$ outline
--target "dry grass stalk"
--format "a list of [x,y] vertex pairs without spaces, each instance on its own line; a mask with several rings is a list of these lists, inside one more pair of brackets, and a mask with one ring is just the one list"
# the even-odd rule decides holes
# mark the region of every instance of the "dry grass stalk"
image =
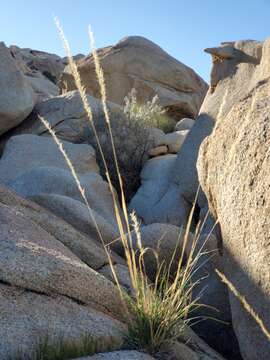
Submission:
[[[125,227],[121,219],[120,210],[118,206],[117,196],[113,188],[110,174],[108,168],[106,160],[104,154],[93,119],[93,114],[87,96],[85,89],[82,83],[78,69],[76,64],[72,56],[71,50],[68,42],[65,36],[61,25],[58,19],[55,16],[55,22],[64,46],[68,59],[68,61],[72,75],[73,75],[76,86],[78,90],[88,119],[96,140],[99,151],[101,156],[110,190],[113,200],[115,214],[121,239],[124,239],[125,244],[127,244],[126,234]],[[112,262],[110,261],[114,278],[120,290],[119,280],[118,281]],[[106,245],[102,239],[102,243],[106,249],[106,251],[109,255]],[[106,114],[108,115],[108,111],[105,110]],[[123,295],[122,290],[121,292],[121,298]],[[106,97],[104,100],[106,106]],[[108,126],[109,125],[110,121],[107,121]],[[104,94],[106,95],[106,91]]]
[[116,283],[120,292],[121,297],[123,297],[122,290],[117,277],[113,264],[113,262],[108,249],[104,241],[100,230],[97,223],[91,207],[85,194],[85,191],[80,182],[79,177],[70,159],[65,150],[62,142],[60,141],[55,132],[51,127],[48,121],[39,115],[38,116],[39,120],[41,121],[52,137],[56,144],[59,150],[63,156],[66,162],[75,181],[78,189],[83,200],[88,210],[90,218],[92,219],[100,240],[103,245],[105,251]]
[[225,274],[216,269],[216,272],[220,278],[222,282],[224,282],[226,285],[235,296],[240,302],[245,310],[249,313],[259,326],[264,334],[270,342],[270,332],[265,325],[263,321],[260,317],[249,304],[245,298],[246,297],[242,296],[232,283],[231,283],[225,275]]
[[[106,122],[110,134],[116,167],[121,189],[122,204],[127,230],[127,234],[122,219],[106,162],[93,120],[92,111],[75,62],[72,57],[70,48],[58,19],[55,20],[67,54],[70,68],[81,97],[83,105],[96,139],[106,171],[106,175],[113,200],[116,219],[122,245],[124,250],[132,285],[135,295],[131,298],[124,293],[119,283],[107,246],[104,242],[100,231],[94,219],[93,213],[86,197],[78,176],[60,141],[46,119],[39,118],[52,136],[67,163],[91,217],[96,225],[97,231],[100,235],[100,239],[107,254],[114,278],[117,285],[126,310],[129,329],[129,337],[137,347],[146,349],[151,353],[157,352],[161,345],[176,337],[183,326],[183,320],[187,321],[188,313],[199,306],[198,299],[191,300],[193,287],[198,284],[199,280],[192,284],[192,276],[196,268],[196,264],[200,256],[200,251],[195,251],[198,238],[196,238],[190,249],[184,271],[182,267],[185,253],[188,243],[190,227],[195,206],[194,202],[186,229],[184,242],[176,273],[172,278],[170,273],[172,262],[166,268],[164,263],[159,264],[154,283],[149,283],[145,272],[144,255],[149,249],[143,248],[141,238],[139,224],[135,214],[131,216],[138,244],[138,253],[133,247],[125,196],[117,160],[111,128],[109,112],[107,106],[105,78],[95,48],[93,34],[89,28],[90,41],[93,51],[97,77],[100,85],[102,101]],[[176,243],[175,252],[177,248]]]

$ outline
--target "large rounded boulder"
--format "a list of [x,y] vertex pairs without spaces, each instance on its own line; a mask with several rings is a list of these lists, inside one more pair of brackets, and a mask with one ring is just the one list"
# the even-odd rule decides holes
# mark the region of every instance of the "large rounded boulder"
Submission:
[[[125,97],[134,87],[137,91],[139,102],[144,102],[153,98],[153,96],[158,95],[160,103],[176,120],[186,117],[190,117],[194,118],[197,114],[207,90],[207,84],[191,69],[168,54],[157,45],[149,40],[139,36],[130,36],[121,40],[115,45],[99,49],[98,53],[105,76],[108,100],[122,105]],[[84,86],[89,94],[95,97],[100,97],[100,91],[98,82],[96,77],[94,60],[92,54],[78,61],[78,69]],[[73,77],[68,66],[66,67],[60,80],[60,89],[64,92],[76,89]]]
[[35,97],[34,92],[27,79],[22,72],[8,49],[3,42],[0,42],[0,86],[1,90],[0,95],[0,135],[19,124],[29,115],[33,108],[35,103]]

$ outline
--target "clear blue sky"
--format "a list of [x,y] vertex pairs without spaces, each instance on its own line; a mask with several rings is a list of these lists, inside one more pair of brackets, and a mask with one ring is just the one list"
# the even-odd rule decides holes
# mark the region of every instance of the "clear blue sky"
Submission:
[[139,35],[147,37],[158,44],[169,53],[195,70],[208,81],[211,64],[209,55],[203,53],[204,48],[218,45],[222,41],[227,41],[239,39],[253,39],[262,40],[270,35],[270,0],[144,0],[21,0],[2,0],[1,4],[0,21],[0,40],[5,41],[7,45],[15,44],[21,47],[28,47],[64,55],[61,42],[59,38],[52,17],[54,13],[59,17],[74,53],[89,53],[87,26],[91,24],[95,34],[96,44],[100,47],[116,43],[121,38],[128,35]]

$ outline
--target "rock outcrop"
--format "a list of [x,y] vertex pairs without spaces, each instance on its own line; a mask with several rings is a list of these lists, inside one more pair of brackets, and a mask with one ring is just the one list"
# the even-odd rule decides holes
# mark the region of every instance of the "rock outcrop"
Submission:
[[[79,92],[75,90],[68,93],[45,100],[37,103],[31,115],[18,127],[8,134],[8,137],[18,134],[48,135],[48,132],[46,128],[39,119],[38,115],[46,119],[59,137],[64,140],[75,143],[82,143],[87,141],[89,132],[91,125],[84,109]],[[89,105],[90,105],[95,123],[99,123],[99,121],[103,115],[103,108],[100,100],[89,95],[88,98]],[[108,102],[108,107],[110,111],[110,114],[122,112],[121,107],[115,104]],[[102,121],[103,126],[106,127],[104,121]]]
[[0,281],[22,288],[49,295],[54,294],[63,295],[76,300],[84,304],[88,304],[109,312],[116,314],[120,311],[121,303],[116,287],[112,283],[85,264],[60,242],[37,224],[31,221],[24,215],[23,210],[19,211],[11,206],[0,204],[1,243],[0,244]]
[[195,120],[194,120],[190,118],[184,118],[182,119],[176,124],[175,129],[177,131],[186,130],[190,130],[193,126],[195,124]]
[[[222,153],[219,159],[225,159],[225,153],[230,160],[226,140],[236,141],[228,127],[225,132],[223,127],[227,126],[226,119],[232,108],[242,99],[248,97],[250,92],[258,87],[269,75],[269,71],[266,56],[267,48],[267,41],[262,49],[261,42],[251,41],[240,41],[235,43],[224,43],[220,48],[206,49],[208,53],[212,54],[214,63],[211,78],[211,86],[201,108],[200,113],[185,139],[172,165],[165,168],[157,176],[153,170],[146,172],[151,164],[147,165],[142,173],[142,186],[130,203],[130,207],[135,209],[145,223],[162,222],[168,222],[179,226],[185,223],[186,216],[195,197],[199,187],[198,175],[196,165],[201,144],[206,137],[211,134],[215,124],[224,124],[219,134],[220,139],[214,141],[211,161],[204,160],[200,165],[203,189],[207,194],[210,203],[216,201],[213,196],[210,184],[215,183],[216,198],[222,198],[225,204],[226,196],[222,196],[223,184],[218,187],[217,174],[224,174],[225,181],[225,169],[222,162],[218,163],[215,152],[218,148]],[[225,298],[220,308],[220,294],[226,294],[224,287],[220,283],[217,277],[213,272],[215,262],[219,269],[223,270],[223,260],[219,227],[215,226],[213,235],[206,245],[206,249],[212,251],[216,248],[216,259],[211,261],[212,265],[206,267],[206,272],[212,273],[207,281],[209,285],[206,290],[204,297],[209,305],[214,305],[223,310],[228,308]],[[202,221],[208,212],[208,203],[204,193],[200,190],[197,200],[199,216]],[[210,215],[204,223],[203,235],[213,231],[215,220]],[[242,122],[241,114],[234,113],[235,131],[240,131],[241,127],[238,118]],[[156,201],[151,202],[149,208],[146,200],[154,193]],[[206,160],[208,148],[205,144],[204,157]],[[228,135],[222,143],[222,131]],[[224,320],[230,321],[230,314],[226,312],[227,316]],[[152,191],[157,188],[161,188],[161,192]],[[216,164],[216,169],[212,166],[212,162]],[[211,210],[217,206],[212,204]],[[151,190],[146,186],[151,184]],[[183,214],[183,205],[186,210]],[[220,145],[223,143],[224,150]],[[235,183],[231,189],[236,187]],[[247,132],[242,136],[247,136]]]
[[[107,88],[107,94],[108,100],[118,104],[123,104],[124,97],[134,88],[137,90],[139,102],[145,102],[152,99],[153,95],[158,95],[160,103],[176,121],[184,117],[196,117],[204,97],[207,90],[207,85],[194,71],[169,55],[157,45],[150,41],[142,37],[136,36],[132,36],[120,40],[116,45],[103,48],[98,50],[98,54],[104,71]],[[87,92],[94,97],[100,97],[100,92],[98,82],[96,78],[93,56],[90,55],[78,61],[78,69]],[[60,82],[60,87],[62,92],[74,90],[75,86],[73,78],[68,67],[66,67],[62,75]]]
[[64,296],[56,295],[50,296],[15,287],[5,284],[0,284],[0,334],[1,338],[0,347],[0,360],[19,358],[30,358],[31,354],[36,354],[40,343],[48,336],[48,340],[53,343],[59,340],[79,340],[86,334],[90,335],[98,343],[102,344],[103,348],[108,348],[118,350],[121,346],[123,341],[122,334],[124,327],[120,322],[103,313],[97,311],[88,306],[82,305]]
[[64,147],[76,171],[79,175],[82,186],[85,188],[85,193],[91,208],[91,214],[82,199],[76,184],[62,155],[52,138],[48,137],[41,137],[34,135],[19,135],[11,138],[7,143],[2,157],[0,160],[0,181],[24,197],[32,199],[71,224],[78,230],[98,239],[97,225],[101,230],[101,233],[105,242],[113,241],[118,235],[117,225],[114,213],[113,200],[109,189],[109,185],[104,181],[98,173],[98,167],[95,160],[95,154],[94,150],[90,145],[84,144],[74,144],[67,142],[63,142]]
[[[220,47],[206,50],[216,58],[212,72],[212,94],[206,102],[210,107],[211,97],[215,97],[215,103],[211,105],[211,115],[215,120],[216,125],[213,132],[204,142],[200,150],[198,165],[200,181],[207,197],[211,211],[215,218],[219,220],[222,234],[224,270],[227,277],[235,286],[264,321],[267,327],[270,327],[269,315],[270,295],[269,279],[270,275],[269,248],[270,220],[269,216],[270,202],[270,158],[269,154],[270,142],[270,122],[269,118],[270,100],[270,39],[262,43],[251,41],[241,41],[229,44],[224,44]],[[270,344],[258,325],[241,305],[234,295],[230,294],[233,325],[238,339],[242,356],[246,360],[256,360],[267,358],[270,352]]]
[[20,48],[17,46],[11,46],[9,49],[14,57],[22,62],[30,69],[34,72],[38,71],[46,77],[52,82],[56,84],[59,79],[61,74],[65,67],[66,61],[59,56],[55,54],[48,53],[43,51],[35,50],[27,48]]
[[2,41],[0,44],[0,86],[1,90],[0,97],[0,135],[19,124],[29,115],[33,108],[36,100],[34,92],[32,88],[23,73],[17,65],[9,50]]
[[[106,172],[94,133],[68,67],[67,60],[52,54],[0,44],[0,145],[0,360],[18,357],[20,353],[29,356],[48,333],[54,339],[76,340],[86,333],[104,345],[98,354],[83,359],[126,359],[223,360],[221,356],[209,347],[204,340],[228,359],[259,360],[268,358],[270,346],[259,326],[218,278],[215,269],[221,270],[247,300],[269,328],[270,279],[270,222],[268,213],[270,209],[270,120],[270,42],[244,41],[222,43],[220,47],[205,49],[213,58],[210,88],[203,102],[208,86],[195,72],[169,55],[149,40],[137,36],[125,38],[115,45],[98,50],[106,81],[111,126],[126,198],[130,201],[128,210],[137,212],[138,222],[135,227],[130,216],[131,235],[129,239],[135,251],[134,261],[139,260],[139,248],[144,247],[145,270],[149,281],[155,280],[158,259],[169,266],[171,277],[177,268],[189,217],[195,199],[194,212],[182,261],[183,269],[190,251],[190,245],[196,238],[195,256],[200,248],[204,249],[191,279],[196,285],[192,290],[192,299],[200,297],[200,302],[211,307],[195,309],[191,316],[211,316],[224,321],[227,325],[207,320],[193,325],[198,337],[186,326],[181,327],[178,338],[163,345],[158,354],[152,356],[123,346],[123,337],[127,328],[126,305],[119,291],[119,285],[132,297],[136,294],[119,235],[128,231],[126,224],[119,230],[116,217],[124,218],[123,211],[118,203],[119,185],[108,128],[104,116],[92,54],[86,57],[79,55],[76,60],[93,114],[93,119],[116,192],[112,194],[106,176]],[[159,128],[152,128],[145,111],[137,118],[122,107],[124,98],[133,89],[137,90],[138,104],[143,103],[150,107],[153,96],[158,94],[160,105],[169,115],[154,123]],[[84,201],[63,155],[40,120],[40,116],[47,120],[58,136],[78,176],[88,205]],[[136,227],[140,227],[139,243],[136,234]],[[119,215],[115,215],[115,204],[119,209]],[[57,82],[60,78],[61,96]]]
[[[44,208],[29,200],[24,199],[4,186],[0,186],[0,200],[1,204],[6,205],[18,212],[27,220],[36,224],[59,241],[68,248],[79,258],[91,268],[97,271],[108,265],[109,261],[102,244],[89,236],[87,236],[73,227],[71,225]],[[125,264],[124,260],[112,252],[109,252],[114,263]]]
[[179,189],[176,184],[171,183],[171,176],[175,166],[177,155],[167,155],[165,156],[155,157],[147,162],[141,173],[141,185],[129,204],[129,210],[131,211],[135,210],[137,216],[141,219],[144,224],[159,223],[169,223],[175,225],[183,225],[186,223],[191,206],[186,200],[182,198]]

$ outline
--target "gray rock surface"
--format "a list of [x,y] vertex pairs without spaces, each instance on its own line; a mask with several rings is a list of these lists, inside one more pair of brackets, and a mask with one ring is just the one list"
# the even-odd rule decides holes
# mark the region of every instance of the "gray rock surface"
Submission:
[[52,82],[46,77],[39,72],[38,71],[36,72],[32,72],[26,76],[27,79],[35,94],[36,99],[37,102],[46,100],[46,99],[54,97],[58,95],[59,93],[59,89],[57,85],[56,85]]
[[[0,202],[5,205],[11,206],[16,211],[20,213],[25,219],[35,223],[48,233],[64,244],[67,247],[79,258],[94,270],[98,270],[107,264],[108,264],[108,258],[102,245],[97,241],[95,239],[85,235],[60,218],[56,216],[52,213],[41,207],[37,204],[26,199],[22,198],[5,187],[0,186]],[[111,252],[111,256],[114,263],[124,264],[124,260],[115,254]]]
[[16,60],[23,62],[33,73],[38,72],[45,76],[51,82],[56,84],[65,66],[65,62],[60,56],[42,51],[25,48],[20,48],[17,46],[11,46],[9,49]]
[[194,120],[190,118],[185,118],[181,119],[175,126],[175,129],[176,131],[189,130],[192,128],[195,123],[195,120]]
[[153,360],[155,359],[151,356],[145,353],[140,352],[133,350],[121,350],[123,351],[119,351],[104,353],[100,353],[92,356],[76,359],[79,360]]
[[0,253],[0,280],[7,283],[23,288],[46,294],[57,294],[64,295],[85,304],[91,304],[105,311],[113,313],[117,315],[121,307],[121,302],[116,287],[108,280],[89,267],[81,261],[71,251],[55,238],[35,223],[24,217],[18,210],[6,205],[0,204],[0,230],[1,234]]
[[188,130],[175,131],[170,133],[165,134],[162,130],[155,128],[151,128],[150,132],[149,141],[150,144],[153,148],[147,153],[151,156],[157,156],[162,154],[171,153],[178,153],[188,133]]
[[[103,216],[94,208],[90,208],[90,212],[86,205],[82,202],[71,198],[70,197],[56,194],[42,194],[29,197],[34,201],[52,212],[70,224],[76,229],[84,233],[101,242],[97,229],[97,226],[106,245],[111,242],[119,236],[119,233],[116,222],[112,224],[109,219]],[[111,202],[107,206],[110,206],[111,214],[113,214],[113,206]]]
[[[75,143],[81,143],[86,141],[91,125],[87,117],[78,91],[74,90],[59,96],[54,97],[37,103],[31,115],[22,124],[7,135],[12,136],[19,134],[49,135],[46,128],[38,118],[39,115],[48,121],[50,125],[61,139]],[[87,98],[92,110],[93,118],[96,123],[99,123],[101,118],[103,115],[103,108],[100,100],[88,95]],[[111,114],[121,112],[121,106],[108,102],[107,104]],[[104,121],[101,122],[105,125]]]
[[[57,146],[54,142],[51,137],[43,137],[27,134],[23,135],[11,137],[7,143],[3,154],[0,160],[0,182],[6,184],[25,173],[28,170],[40,167],[49,166],[53,166],[62,169],[68,170],[67,164]],[[98,167],[95,160],[95,151],[91,146],[84,144],[75,145],[68,142],[64,142],[63,145],[76,171],[81,174],[91,171],[98,172]]]
[[176,184],[171,183],[171,176],[175,166],[177,155],[169,155],[165,156],[157,157],[148,161],[141,172],[141,185],[137,192],[132,199],[129,205],[129,211],[135,210],[138,217],[142,220],[144,224],[157,223],[168,223],[177,225],[181,225],[185,223],[191,207],[181,196],[181,194]]
[[97,342],[102,344],[103,348],[118,349],[122,343],[122,332],[124,328],[122,324],[116,320],[87,306],[80,305],[74,301],[63,296],[49,296],[3,284],[0,284],[0,334],[1,338],[0,347],[0,359],[5,360],[10,358],[15,359],[20,353],[20,360],[24,355],[28,357],[31,353],[36,351],[40,342],[44,341],[47,335],[50,342],[55,343],[58,339],[71,340],[80,340],[83,335],[91,335]]
[[[127,265],[125,264],[115,264],[114,267],[114,271],[116,272],[119,283],[122,286],[129,292],[133,293],[133,289],[130,277],[130,273]],[[103,275],[108,279],[115,283],[115,279],[113,273],[112,274],[112,269],[110,265],[106,265],[100,269],[99,273]]]
[[[116,45],[104,48],[98,50],[101,65],[106,75],[107,94],[108,100],[118,104],[123,104],[124,97],[134,88],[138,91],[138,101],[146,101],[152,99],[154,95],[158,94],[160,104],[165,108],[171,116],[178,120],[184,117],[196,117],[207,89],[206,83],[191,69],[182,63],[170,56],[157,45],[150,41],[140,36],[130,36],[119,41]],[[80,75],[88,93],[96,97],[100,97],[99,88],[95,74],[93,56],[89,55],[78,62],[78,67]],[[75,89],[74,81],[72,76],[68,67],[66,67],[59,83],[63,93]]]
[[168,147],[169,154],[170,153],[177,153],[179,152],[184,141],[188,133],[188,130],[183,130],[179,131],[176,131],[165,135],[165,142]]
[[[270,94],[269,68],[270,42],[268,38],[263,44],[252,41],[242,41],[231,44],[233,57],[215,65],[212,72],[212,89],[220,101],[216,119],[216,125],[213,132],[204,142],[201,148],[198,163],[199,178],[208,199],[211,212],[219,221],[222,233],[224,254],[223,258],[225,275],[260,316],[268,329],[270,325],[269,319],[270,289],[269,284],[270,268],[269,239],[270,178],[269,174],[270,162],[269,152],[270,142],[269,112],[270,106]],[[269,342],[257,324],[241,305],[237,299],[230,292],[230,299],[233,324],[239,343],[242,356],[246,360],[257,360],[268,357],[270,352]],[[223,55],[223,47],[211,51],[219,56]]]
[[63,145],[79,177],[89,203],[90,211],[82,199],[81,195],[66,163],[58,148],[52,138],[26,134],[13,137],[7,142],[2,158],[0,160],[0,181],[8,186],[22,196],[34,200],[57,215],[65,220],[79,230],[91,236],[92,238],[100,240],[97,229],[99,227],[106,243],[111,241],[118,237],[118,233],[114,210],[113,200],[108,185],[101,177],[98,173],[98,168],[95,158],[95,151],[90,145],[84,144],[74,144],[64,141]]
[[31,86],[22,72],[17,65],[9,50],[2,41],[0,44],[0,86],[1,90],[0,97],[0,135],[19,124],[29,115],[33,108],[35,103],[35,96]]
[[[182,229],[174,225],[168,224],[153,223],[140,228],[142,247],[151,249],[145,253],[144,259],[148,276],[153,279],[155,276],[157,268],[157,256],[160,264],[165,263],[168,267],[171,263],[171,272],[174,273],[177,269],[178,263],[183,250],[183,242],[185,234],[185,229]],[[184,254],[184,263],[189,252],[194,236],[190,233],[187,245]],[[135,233],[132,233],[134,248],[138,248],[137,238]]]

